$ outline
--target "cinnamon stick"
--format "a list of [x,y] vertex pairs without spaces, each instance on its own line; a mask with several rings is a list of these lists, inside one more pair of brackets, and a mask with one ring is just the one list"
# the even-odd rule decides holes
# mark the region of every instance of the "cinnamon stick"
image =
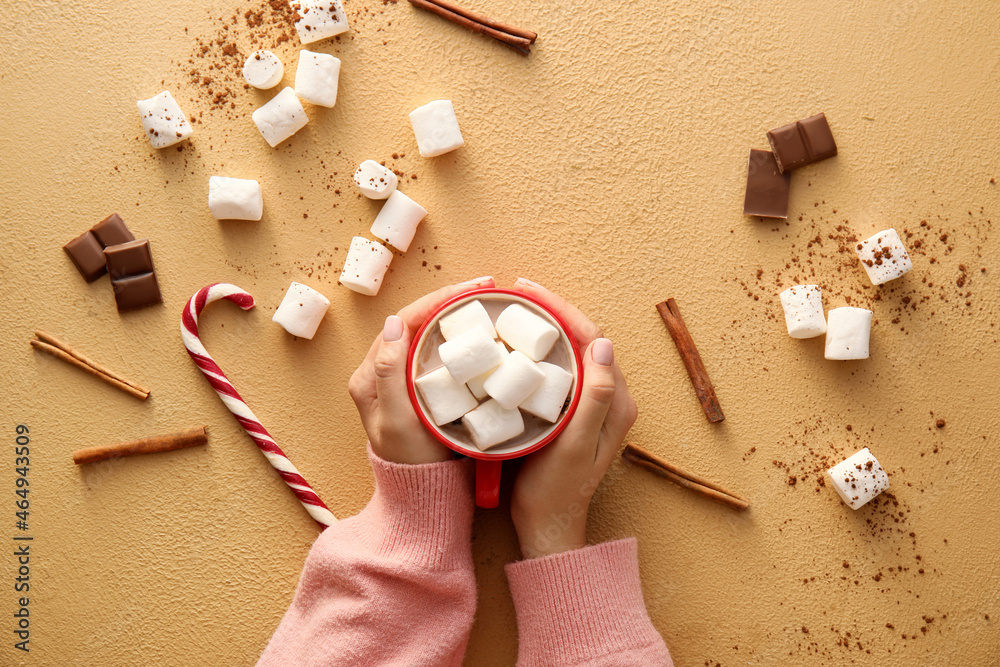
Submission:
[[506,44],[525,54],[530,54],[530,45],[538,35],[529,31],[517,29],[484,16],[459,7],[445,0],[409,0],[415,7],[429,11],[476,33],[486,35]]
[[73,453],[74,464],[80,465],[115,458],[140,454],[157,453],[207,444],[207,438],[206,425],[174,434],[153,437],[82,449]]
[[84,363],[116,380],[132,387],[147,395],[151,392],[140,385],[125,378],[119,374],[96,362],[90,359],[72,347],[48,333],[40,330],[35,330],[35,337],[60,349]]
[[722,422],[725,418],[714,389],[703,362],[692,338],[684,323],[675,300],[671,298],[655,306],[664,322],[677,348],[709,423]]
[[105,373],[73,356],[62,349],[33,338],[30,342],[32,347],[56,357],[89,373],[113,386],[142,400],[147,400],[150,391],[139,389]]
[[637,446],[628,443],[620,455],[630,462],[665,477],[671,481],[683,487],[738,510],[746,510],[750,504],[747,500],[716,483],[684,470]]

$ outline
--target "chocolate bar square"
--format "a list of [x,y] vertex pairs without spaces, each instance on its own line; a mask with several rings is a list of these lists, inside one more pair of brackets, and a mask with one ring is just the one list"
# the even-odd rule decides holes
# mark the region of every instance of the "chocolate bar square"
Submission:
[[765,217],[787,218],[791,172],[781,173],[779,169],[773,153],[766,151],[750,149],[743,214]]
[[121,217],[117,213],[113,213],[106,218],[92,227],[91,231],[103,247],[107,247],[120,244],[134,240],[134,236],[127,227]]
[[103,251],[107,268],[112,280],[128,276],[153,272],[154,269],[148,239],[142,239],[107,247]]
[[837,154],[837,147],[824,113],[813,116],[767,132],[767,137],[775,157],[779,169],[782,173],[832,157]]
[[91,282],[103,275],[106,271],[105,259],[102,246],[94,235],[88,230],[62,247],[87,282]]
[[111,280],[119,312],[138,308],[162,302],[162,300],[155,274],[154,272],[140,274]]

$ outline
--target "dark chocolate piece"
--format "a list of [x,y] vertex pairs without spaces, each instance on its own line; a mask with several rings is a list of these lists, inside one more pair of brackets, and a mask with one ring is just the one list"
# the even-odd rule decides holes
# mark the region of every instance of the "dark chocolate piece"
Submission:
[[103,251],[107,268],[112,280],[128,276],[153,272],[154,269],[148,239],[141,239],[107,247]]
[[822,113],[768,132],[767,136],[779,168],[782,173],[826,159],[837,155],[837,148],[825,114]]
[[787,218],[791,172],[781,173],[779,169],[773,153],[755,149],[750,149],[743,214],[774,218]]
[[140,274],[111,280],[114,291],[117,307],[120,312],[143,307],[161,302],[162,299],[154,272]]
[[134,240],[134,236],[127,227],[121,217],[117,213],[113,213],[90,229],[102,246],[106,247],[120,244]]
[[87,282],[91,282],[103,275],[106,271],[105,259],[102,246],[94,235],[88,230],[81,235],[64,245],[63,248]]

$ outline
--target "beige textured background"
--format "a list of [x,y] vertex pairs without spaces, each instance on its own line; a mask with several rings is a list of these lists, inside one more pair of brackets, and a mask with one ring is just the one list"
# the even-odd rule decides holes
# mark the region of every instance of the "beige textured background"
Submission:
[[[13,557],[0,559],[0,663],[40,665],[252,665],[288,604],[315,527],[188,360],[177,330],[187,297],[209,282],[231,281],[253,292],[260,305],[250,313],[215,304],[202,319],[205,343],[254,410],[338,516],[362,509],[372,490],[362,430],[346,391],[348,378],[387,314],[444,283],[492,273],[503,284],[523,274],[569,297],[611,336],[641,410],[631,439],[749,496],[752,510],[740,516],[620,462],[611,467],[590,515],[593,541],[637,534],[648,609],[680,665],[995,665],[1000,652],[997,506],[998,237],[1000,159],[998,7],[992,2],[723,3],[632,1],[570,3],[476,1],[475,8],[541,33],[530,58],[402,4],[349,1],[351,36],[314,46],[344,60],[339,101],[335,109],[309,108],[310,125],[275,151],[262,141],[248,116],[270,94],[244,90],[237,81],[241,60],[198,49],[222,35],[244,54],[282,34],[277,25],[246,28],[246,1],[145,0],[8,3],[0,32],[0,108],[2,112],[0,357],[3,363],[0,539],[14,536],[14,424],[31,427],[31,654],[13,649]],[[385,159],[407,175],[403,189],[431,211],[407,256],[397,258],[378,298],[359,297],[335,283],[350,236],[365,233],[378,205],[355,196],[349,174],[363,158]],[[789,223],[762,222],[741,216],[747,150],[766,147],[766,129],[826,111],[841,151],[838,157],[795,173]],[[165,304],[119,316],[106,278],[85,285],[60,246],[114,210],[151,243]],[[480,587],[479,611],[466,658],[469,665],[512,664],[516,654],[515,619],[502,567],[518,554],[505,511],[477,515],[474,548]],[[799,280],[823,284],[827,309],[849,303],[875,310],[871,360],[837,364],[822,359],[822,339],[796,342],[785,335],[776,293]],[[893,496],[854,513],[817,482],[823,468],[868,445],[891,473]],[[676,297],[718,390],[728,420],[708,425],[653,304]],[[69,458],[75,448],[202,425],[211,428],[208,447],[79,468]],[[900,281],[875,290],[844,245],[888,226],[907,231],[915,269]],[[143,139],[134,102],[166,88],[200,121],[183,150],[152,151]],[[27,346],[34,328],[44,328],[154,390],[143,404]],[[453,99],[468,145],[444,158],[420,159],[405,113],[441,96]],[[258,178],[265,191],[265,217],[260,223],[216,222],[206,209],[207,181],[211,174]],[[269,319],[291,279],[303,281],[328,295],[334,304],[313,341],[295,340]],[[298,40],[275,46],[293,82]],[[211,99],[230,86],[225,109]]]

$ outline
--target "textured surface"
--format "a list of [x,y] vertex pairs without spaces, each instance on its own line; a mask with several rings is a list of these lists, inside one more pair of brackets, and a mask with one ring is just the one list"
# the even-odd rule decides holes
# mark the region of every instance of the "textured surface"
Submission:
[[[998,531],[985,525],[1000,498],[996,461],[998,422],[998,217],[1000,21],[993,3],[921,2],[831,4],[654,2],[476,2],[473,7],[541,34],[529,58],[404,4],[345,4],[354,29],[337,40],[313,46],[344,61],[336,108],[309,107],[310,124],[277,150],[265,145],[249,115],[273,93],[243,89],[238,73],[246,53],[269,47],[286,63],[284,85],[292,84],[298,39],[280,42],[268,8],[260,25],[239,1],[143,0],[127,3],[41,1],[11,4],[0,30],[0,98],[5,156],[0,169],[3,301],[0,305],[1,412],[9,445],[17,422],[31,427],[31,654],[12,648],[13,557],[0,557],[1,664],[252,665],[287,605],[316,527],[202,378],[179,342],[178,319],[186,299],[208,282],[227,281],[249,290],[261,304],[249,314],[219,303],[202,319],[203,341],[240,392],[334,513],[345,517],[364,506],[372,486],[361,428],[345,387],[386,315],[443,283],[491,273],[503,284],[523,274],[564,294],[592,316],[613,340],[641,410],[631,439],[750,498],[751,511],[737,515],[621,462],[611,468],[592,509],[592,540],[637,534],[647,606],[679,665],[993,664],[1000,649]],[[430,211],[406,256],[397,256],[377,298],[362,297],[335,284],[351,235],[365,234],[380,204],[357,196],[350,175],[368,157],[405,173],[400,188]],[[821,111],[828,115],[840,155],[794,173],[788,223],[759,222],[740,215],[748,148],[766,148],[765,131]],[[118,315],[106,277],[86,285],[60,247],[114,210],[120,212],[138,238],[149,238],[164,304]],[[511,664],[516,652],[515,622],[502,566],[517,555],[513,532],[503,510],[478,514],[473,534],[481,600],[467,659],[470,665]],[[822,284],[826,308],[853,304],[875,310],[871,360],[842,364],[822,360],[822,338],[798,342],[785,334],[777,293],[798,281]],[[890,473],[893,497],[853,513],[819,480],[819,471],[867,445]],[[707,425],[654,303],[674,296],[711,373],[727,420]],[[70,462],[75,448],[179,430],[208,423],[209,446],[85,467]],[[27,346],[34,328],[47,330],[153,390],[145,404]],[[853,254],[851,241],[891,226],[908,242],[915,268],[902,279],[873,289]],[[440,158],[420,159],[406,113],[439,97],[453,100],[467,145]],[[143,138],[135,103],[165,89],[197,120],[190,142],[155,153]],[[334,303],[312,342],[293,338],[269,320],[292,279],[320,290]],[[212,174],[260,180],[266,207],[261,222],[215,222],[206,204]],[[14,535],[13,449],[5,445],[0,488],[4,540]]]

